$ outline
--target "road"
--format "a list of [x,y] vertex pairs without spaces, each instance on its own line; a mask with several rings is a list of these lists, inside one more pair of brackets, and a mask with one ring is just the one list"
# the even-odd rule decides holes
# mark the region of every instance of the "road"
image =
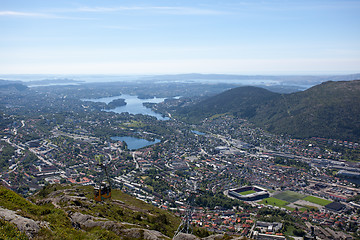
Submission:
[[29,148],[29,150],[33,153],[42,161],[46,164],[52,166],[54,166],[52,165],[54,164],[40,156],[38,152],[33,149]]
[[135,162],[136,168],[137,169],[139,169],[140,168],[138,163],[136,159],[135,152],[132,153],[134,164]]
[[[38,158],[46,164],[52,166],[53,166],[53,163],[50,162],[39,155],[39,153],[34,150],[30,148],[29,147],[29,151],[30,151],[35,154]],[[11,142],[10,139],[1,139],[1,140],[6,142],[12,146],[14,147],[25,151],[25,148],[22,147],[16,144]]]

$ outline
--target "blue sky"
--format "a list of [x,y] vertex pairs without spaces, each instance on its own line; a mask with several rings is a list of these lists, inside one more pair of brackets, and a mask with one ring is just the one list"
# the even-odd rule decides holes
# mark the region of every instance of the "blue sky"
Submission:
[[240,0],[171,0],[156,1],[116,0],[0,0],[0,74],[156,74],[197,73],[256,74],[324,74],[356,73],[360,71],[360,1],[334,0],[276,0],[272,1]]

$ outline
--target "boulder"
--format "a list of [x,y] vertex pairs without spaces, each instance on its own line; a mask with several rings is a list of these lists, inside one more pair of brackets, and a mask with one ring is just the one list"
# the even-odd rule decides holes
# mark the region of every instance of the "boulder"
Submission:
[[39,232],[40,228],[39,224],[35,221],[31,219],[23,217],[19,215],[14,211],[6,209],[0,207],[0,217],[7,221],[8,221],[16,225],[19,230],[25,233],[28,237],[32,238],[33,237]]

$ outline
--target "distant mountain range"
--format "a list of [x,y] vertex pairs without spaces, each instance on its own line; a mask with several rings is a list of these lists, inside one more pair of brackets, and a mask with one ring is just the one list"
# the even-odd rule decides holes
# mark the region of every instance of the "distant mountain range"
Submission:
[[13,81],[1,80],[0,78],[0,91],[11,91],[16,90],[21,91],[27,89],[27,86],[23,85],[22,82],[18,81]]
[[71,79],[67,79],[67,78],[62,79],[56,78],[58,79],[52,79],[36,80],[25,82],[23,83],[29,86],[44,85],[55,85],[72,84],[76,84],[83,83],[83,81],[79,81]]
[[139,78],[145,80],[172,81],[193,81],[224,82],[230,81],[233,83],[238,83],[240,84],[245,81],[245,84],[249,84],[246,82],[256,81],[257,85],[261,85],[261,81],[267,82],[268,81],[276,82],[280,84],[291,85],[297,84],[304,85],[312,85],[319,84],[325,81],[347,81],[360,79],[360,73],[351,74],[343,75],[242,75],[220,74],[210,74],[191,73],[187,74],[161,75],[148,76]]
[[353,81],[325,82],[303,91],[289,94],[282,94],[276,93],[257,87],[241,87],[232,89],[188,107],[178,108],[177,115],[183,119],[192,122],[196,122],[208,117],[218,114],[228,113],[241,118],[247,119],[259,126],[271,132],[286,134],[302,138],[317,136],[318,137],[334,138],[360,141],[360,80]]

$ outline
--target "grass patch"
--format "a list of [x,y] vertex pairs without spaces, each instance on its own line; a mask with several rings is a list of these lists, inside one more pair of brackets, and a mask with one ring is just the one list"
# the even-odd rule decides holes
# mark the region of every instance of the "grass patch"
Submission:
[[212,116],[208,119],[213,120],[215,120],[213,119],[219,118],[226,115],[228,113],[224,113],[220,114],[216,114]]
[[281,192],[273,197],[281,200],[286,201],[291,203],[304,198],[305,196],[305,195],[290,191],[284,191],[286,192]]
[[127,128],[138,128],[146,126],[147,125],[139,121],[130,121],[130,122],[122,124],[122,126],[123,126]]
[[[51,230],[45,228],[41,229],[37,236],[38,239],[81,239],[80,236],[84,239],[97,239],[90,234],[82,232],[83,231],[73,229],[71,222],[64,210],[55,208],[52,204],[37,205],[30,202],[14,192],[4,187],[0,186],[0,206],[12,210],[17,210],[19,215],[38,221],[45,221],[49,222]],[[23,235],[17,231],[10,224],[5,222],[0,224],[0,239],[22,239]],[[59,185],[55,185],[51,186],[48,186],[42,189],[43,194],[49,192],[48,188],[59,187]],[[36,198],[41,198],[40,193]],[[2,238],[5,234],[6,238]]]
[[256,193],[256,191],[252,190],[247,190],[249,191],[239,192],[239,194],[244,195],[248,195],[254,193]]
[[296,209],[288,206],[284,206],[284,208],[290,211],[294,211]]
[[319,205],[324,206],[330,203],[332,203],[332,201],[324,199],[323,199],[316,197],[312,196],[308,196],[303,199],[303,200],[314,203]]
[[0,239],[15,240],[27,240],[28,238],[25,234],[19,231],[16,226],[0,218]]
[[319,209],[317,207],[305,205],[304,208],[308,209],[306,210],[315,211]]
[[318,208],[311,206],[303,206],[305,207],[300,207],[298,210],[302,212],[309,211],[307,212],[311,211],[315,211],[319,209]]
[[260,203],[259,201],[259,203],[267,205],[277,206],[278,207],[284,207],[289,204],[289,202],[278,199],[271,197],[263,199]]
[[11,210],[26,209],[37,210],[38,208],[37,206],[26,200],[22,197],[14,192],[2,186],[0,186],[0,206]]

